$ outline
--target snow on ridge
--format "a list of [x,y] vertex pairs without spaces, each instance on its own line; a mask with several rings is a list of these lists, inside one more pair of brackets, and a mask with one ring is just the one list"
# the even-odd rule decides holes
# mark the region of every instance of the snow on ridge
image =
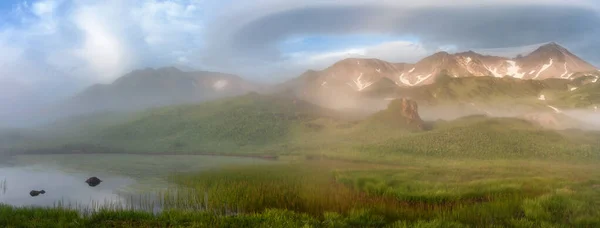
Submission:
[[561,113],[563,112],[559,109],[553,106],[549,105],[546,106],[552,109],[557,113]]
[[381,69],[379,67],[378,69],[377,67],[376,72],[381,73]]
[[354,88],[355,88],[359,91],[361,91],[367,88],[373,84],[375,83],[373,82],[363,82],[362,78],[364,74],[365,73],[360,73],[360,74],[357,78],[352,81],[355,84],[346,83],[349,85]]
[[503,75],[499,73],[498,74],[498,70],[497,68],[493,68],[492,70],[492,68],[487,66],[488,65],[484,65],[485,68],[492,73],[494,77],[500,78],[504,76]]
[[574,91],[578,89],[578,87],[574,87],[570,89],[570,91]]
[[506,62],[510,65],[507,70],[507,74],[513,77],[514,78],[522,79],[524,77],[525,73],[520,73],[518,72],[522,69],[518,66],[517,66],[516,62],[511,60],[507,60]]
[[410,71],[409,69],[409,73],[415,72],[414,71],[416,68],[413,67]]
[[545,94],[544,96],[543,94],[539,96],[538,99],[539,100],[545,101],[546,99]]
[[529,72],[529,76],[530,75],[536,72],[536,70],[533,70]]
[[415,83],[411,83],[409,80],[404,77],[404,74],[400,75],[400,77],[399,78],[402,83],[409,86],[415,86],[421,83],[430,78],[433,74],[434,73],[431,73],[426,76],[420,75],[417,76],[417,80]]
[[[568,70],[567,66],[567,62],[565,62],[564,65],[565,72],[559,77],[565,79],[571,78],[569,77],[573,75],[571,74],[567,75],[569,73]],[[567,77],[565,77],[566,74]]]
[[466,64],[469,64],[472,60],[472,58],[471,57],[467,57],[466,60]]
[[553,65],[553,60],[551,57],[550,60],[548,64],[543,65],[539,72],[536,75],[533,79],[537,79],[540,75],[543,72],[549,68],[549,67]]

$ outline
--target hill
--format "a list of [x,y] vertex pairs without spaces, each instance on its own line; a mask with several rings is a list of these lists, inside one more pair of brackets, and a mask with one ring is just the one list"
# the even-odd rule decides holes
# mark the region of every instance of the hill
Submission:
[[349,89],[359,92],[364,91],[384,78],[392,81],[399,87],[411,87],[431,84],[438,81],[438,75],[448,75],[452,77],[477,77],[488,76],[498,78],[508,77],[516,79],[531,79],[535,80],[552,79],[574,79],[589,74],[598,75],[597,68],[578,57],[563,47],[555,43],[547,43],[528,55],[511,58],[484,55],[471,51],[453,54],[445,52],[438,52],[415,63],[392,63],[377,59],[365,59],[351,58],[342,60],[321,71],[310,71],[300,76],[313,81],[310,86],[319,87],[323,89]]
[[174,67],[166,67],[157,69],[150,68],[132,71],[109,84],[99,84],[93,85],[56,106],[45,111],[49,113],[55,113],[59,116],[66,116],[104,112],[136,111],[154,107],[199,102],[238,95],[257,90],[259,86],[246,81],[235,75],[214,72],[198,71],[182,71]]
[[[130,153],[198,153],[247,155],[252,154],[322,156],[339,159],[379,160],[384,158],[393,160],[395,155],[428,156],[462,156],[475,158],[498,157],[503,158],[532,157],[548,159],[597,159],[600,135],[596,133],[569,129],[558,131],[545,128],[537,118],[496,118],[483,116],[463,118],[447,121],[424,122],[420,117],[416,102],[406,99],[400,99],[391,102],[388,108],[362,119],[350,119],[344,114],[317,106],[285,94],[265,95],[251,93],[246,95],[193,105],[182,105],[148,110],[116,121],[111,118],[81,121],[75,126],[85,126],[85,129],[64,131],[62,135],[35,141],[39,143],[32,152],[107,152]],[[557,121],[564,119],[557,117]]]
[[313,103],[338,109],[362,109],[367,106],[377,107],[374,111],[385,107],[387,103],[380,101],[406,97],[415,100],[424,106],[445,104],[466,105],[481,103],[509,106],[524,106],[531,110],[548,109],[547,105],[567,107],[588,108],[598,104],[598,102],[587,98],[595,92],[579,88],[587,84],[594,84],[600,75],[596,68],[556,43],[547,43],[525,56],[510,58],[483,55],[472,51],[453,54],[442,52],[434,54],[415,63],[392,63],[377,59],[367,59],[351,58],[342,60],[321,71],[310,70],[296,78],[280,85],[279,90],[293,91],[297,95]]

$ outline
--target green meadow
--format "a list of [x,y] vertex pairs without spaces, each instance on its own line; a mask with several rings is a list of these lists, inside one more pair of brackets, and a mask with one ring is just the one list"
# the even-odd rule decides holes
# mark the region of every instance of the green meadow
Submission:
[[[11,153],[37,154],[63,152],[61,163],[79,164],[75,154],[128,153],[147,155],[147,162],[159,161],[156,156],[171,154],[203,154],[277,157],[278,161],[261,164],[235,164],[204,169],[200,171],[176,170],[179,163],[159,162],[155,165],[172,166],[174,171],[156,174],[173,186],[157,193],[156,203],[164,210],[159,213],[122,209],[107,210],[86,214],[67,208],[26,208],[0,207],[0,226],[5,227],[600,227],[600,133],[591,131],[574,130],[553,131],[522,119],[469,116],[450,121],[426,122],[427,130],[418,130],[411,126],[393,106],[370,116],[354,118],[285,96],[248,95],[200,104],[155,109],[99,122],[81,118],[76,126],[88,126],[83,129],[71,129],[50,138],[40,138],[27,145],[12,144]],[[119,162],[115,158],[113,170],[128,166],[128,162]],[[81,166],[94,168],[94,159],[84,160]],[[179,165],[185,167],[194,166],[192,162]],[[31,155],[26,159],[37,159]]]

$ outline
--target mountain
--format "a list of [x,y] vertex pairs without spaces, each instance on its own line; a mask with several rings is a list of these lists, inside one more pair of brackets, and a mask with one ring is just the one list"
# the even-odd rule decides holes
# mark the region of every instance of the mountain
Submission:
[[[600,105],[594,96],[585,96],[592,91],[586,84],[596,84],[600,75],[599,70],[556,43],[547,43],[526,55],[512,58],[484,55],[471,51],[452,54],[445,52],[438,52],[415,63],[392,63],[377,59],[365,59],[351,58],[342,60],[321,71],[310,70],[296,78],[278,86],[287,91],[291,91],[302,98],[326,107],[341,109],[381,110],[386,107],[388,101],[406,96],[426,106],[450,102],[463,104],[501,102],[508,107],[524,103],[530,106],[547,108],[547,105],[573,106],[585,108],[595,105]],[[568,105],[561,102],[573,102],[577,100],[577,104]],[[541,96],[549,99],[539,100]]]
[[214,72],[196,71],[187,72],[174,67],[165,67],[167,68],[135,70],[119,78],[110,84],[97,84],[89,87],[80,93],[69,99],[58,107],[60,109],[71,114],[77,114],[112,111],[129,111],[174,104],[191,103],[238,95],[257,90],[259,86],[248,82],[235,75]]
[[[311,77],[305,80],[312,80],[314,85],[323,88],[343,87],[360,92],[365,91],[384,78],[391,80],[399,87],[407,87],[420,86],[434,83],[440,74],[445,74],[456,77],[490,76],[500,78],[507,76],[518,79],[530,79],[539,80],[555,78],[560,79],[571,79],[583,76],[587,74],[598,74],[598,69],[570,52],[556,43],[547,43],[528,55],[510,58],[482,55],[472,51],[453,54],[445,52],[438,52],[413,64],[407,63],[392,63],[377,59],[361,59],[351,58],[340,61],[321,71],[310,71]],[[306,73],[300,77],[307,77]]]

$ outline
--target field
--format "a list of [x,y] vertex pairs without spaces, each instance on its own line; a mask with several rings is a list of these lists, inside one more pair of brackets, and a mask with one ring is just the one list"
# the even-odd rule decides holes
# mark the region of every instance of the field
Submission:
[[[481,161],[477,160],[429,159],[420,162],[397,165],[354,163],[324,160],[318,161],[291,161],[281,164],[254,166],[241,166],[217,169],[207,172],[173,175],[168,179],[180,187],[161,193],[162,205],[167,211],[157,215],[126,210],[106,211],[81,217],[76,212],[60,209],[14,209],[4,206],[0,211],[0,225],[28,225],[36,226],[57,221],[75,226],[143,226],[147,227],[166,226],[206,226],[210,224],[233,227],[243,225],[261,226],[320,227],[479,227],[483,226],[516,227],[597,227],[600,223],[600,170],[595,164],[510,160]],[[18,220],[19,216],[25,216],[26,220]]]
[[[127,226],[134,227],[197,226],[238,227],[242,226],[275,227],[588,227],[600,227],[600,136],[598,132],[575,130],[553,131],[521,119],[471,116],[449,121],[427,122],[427,130],[417,130],[405,124],[406,116],[387,110],[361,119],[351,118],[332,111],[286,97],[275,97],[251,94],[195,106],[180,106],[151,110],[108,124],[86,129],[87,134],[66,135],[38,144],[36,149],[17,149],[13,151],[41,153],[66,150],[70,153],[93,153],[97,152],[163,154],[207,153],[249,155],[277,155],[280,161],[275,164],[244,165],[213,168],[197,173],[188,171],[147,175],[163,177],[176,187],[158,193],[164,213],[154,214],[138,211],[116,210],[81,216],[67,209],[17,209],[6,206],[0,209],[0,226],[39,226],[59,224],[67,226]],[[69,164],[96,167],[93,160],[81,161],[67,153],[61,160]],[[177,164],[166,161],[157,165],[188,167],[194,163]],[[115,161],[114,167],[126,165]]]

